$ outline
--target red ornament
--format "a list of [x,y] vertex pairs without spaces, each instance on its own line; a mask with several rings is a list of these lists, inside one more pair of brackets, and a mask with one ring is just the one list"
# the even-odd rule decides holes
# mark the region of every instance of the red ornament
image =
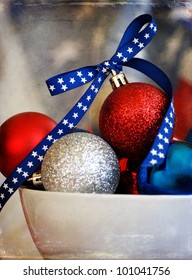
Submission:
[[177,84],[174,93],[174,106],[176,118],[175,119],[175,123],[174,130],[173,134],[176,139],[185,140],[189,130],[192,128],[192,113],[191,115],[192,109],[192,77],[191,73],[192,57],[192,48],[188,48],[183,54],[183,55],[180,60],[181,62],[179,66],[179,72]]
[[192,100],[191,96],[192,92],[192,85],[188,84],[184,79],[180,79],[179,83],[174,93],[174,106],[176,117],[175,125],[174,130],[174,137],[178,139],[184,140],[186,136],[188,131],[192,128],[192,113],[191,115],[192,107]]
[[120,180],[117,188],[115,192],[117,194],[138,194],[137,181],[137,177],[136,179],[137,174],[128,170],[127,165],[128,159],[124,158],[120,158],[122,159],[119,159],[120,173]]
[[43,138],[56,126],[56,122],[49,117],[41,113],[33,112],[24,112],[13,116],[7,120],[1,125],[0,134],[0,170],[3,175],[7,177],[16,167],[31,151],[36,145],[40,143]]
[[119,157],[125,157],[129,159],[129,169],[131,165],[135,171],[139,164],[144,160],[157,134],[159,128],[162,122],[169,105],[170,100],[164,92],[155,86],[146,83],[136,82],[134,83],[128,83],[119,87],[115,87],[112,93],[107,97],[102,106],[100,111],[99,120],[100,131],[102,136],[114,149]]

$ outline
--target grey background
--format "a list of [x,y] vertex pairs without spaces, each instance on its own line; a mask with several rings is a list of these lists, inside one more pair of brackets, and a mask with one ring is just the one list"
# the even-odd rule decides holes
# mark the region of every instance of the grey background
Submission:
[[[177,85],[178,78],[182,71],[181,64],[182,58],[185,53],[191,51],[191,28],[180,21],[192,21],[191,14],[192,5],[191,1],[152,1],[148,0],[128,1],[68,1],[28,0],[18,1],[0,0],[0,124],[15,114],[27,111],[37,111],[48,115],[59,122],[86,89],[80,88],[59,96],[51,97],[45,84],[46,79],[56,74],[88,65],[96,64],[112,56],[128,24],[137,16],[144,13],[149,13],[153,15],[158,25],[158,32],[151,44],[138,56],[149,59],[165,71],[171,79],[174,89]],[[41,258],[33,244],[25,223],[17,192],[7,204],[0,216],[0,258]],[[91,126],[97,133],[97,113],[106,95],[110,93],[111,89],[108,83],[105,83],[90,111],[80,123],[79,127]],[[124,69],[129,81],[142,81],[148,80],[143,75],[133,71]],[[0,175],[1,183],[5,178]]]

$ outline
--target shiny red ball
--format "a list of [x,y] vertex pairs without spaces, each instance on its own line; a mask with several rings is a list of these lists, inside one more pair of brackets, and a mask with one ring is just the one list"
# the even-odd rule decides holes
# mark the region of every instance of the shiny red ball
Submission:
[[167,95],[163,91],[156,87],[146,83],[137,82],[133,83],[129,83],[123,86],[114,89],[112,93],[105,100],[101,108],[99,118],[99,124],[101,135],[114,149],[119,157],[125,157],[129,159],[130,165],[134,166],[134,170],[141,163],[147,154],[157,134],[159,128],[162,122],[169,105],[170,101]]
[[7,177],[17,166],[31,151],[56,125],[55,121],[49,117],[41,113],[35,112],[24,112],[13,116],[5,121],[1,126],[0,131],[0,170],[3,175]]

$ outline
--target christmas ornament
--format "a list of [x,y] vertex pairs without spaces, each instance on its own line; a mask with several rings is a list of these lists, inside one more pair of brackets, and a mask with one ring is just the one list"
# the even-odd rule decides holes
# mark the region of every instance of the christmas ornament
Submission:
[[191,73],[192,57],[192,49],[188,49],[184,54],[181,61],[180,70],[179,76],[176,88],[174,92],[174,103],[176,118],[175,126],[174,131],[174,137],[181,140],[184,140],[189,130],[192,126],[192,113],[191,115],[192,109],[192,77]]
[[23,184],[23,186],[31,189],[40,190],[45,190],[43,186],[43,184],[41,178],[41,171],[36,171],[38,172],[33,173],[31,177],[26,180]]
[[170,145],[165,161],[162,165],[158,165],[153,168],[150,174],[148,186],[144,187],[140,187],[140,192],[147,194],[174,194],[179,195],[188,194],[192,194],[192,144],[188,142],[180,141],[176,141]]
[[128,170],[127,165],[128,159],[124,158],[120,158],[122,159],[119,159],[120,173],[120,180],[117,188],[115,192],[117,194],[138,194],[137,184],[136,173],[132,172]]
[[75,132],[61,138],[50,147],[45,156],[43,161],[41,170],[42,176],[42,181],[45,189],[49,191],[72,192],[97,193],[114,193],[118,185],[120,172],[117,158],[115,153],[109,145],[100,137],[90,133],[80,132]]
[[49,117],[41,113],[35,112],[24,112],[15,115],[6,120],[1,126],[0,135],[0,170],[3,175],[7,177],[28,154],[56,125],[55,121]]
[[111,145],[119,156],[126,157],[132,162],[132,166],[139,166],[147,154],[156,136],[161,124],[169,105],[170,101],[169,97],[160,89],[150,84],[137,82],[133,83],[128,83],[123,73],[115,75],[112,79],[113,92],[106,98],[100,111],[99,124],[102,138]]

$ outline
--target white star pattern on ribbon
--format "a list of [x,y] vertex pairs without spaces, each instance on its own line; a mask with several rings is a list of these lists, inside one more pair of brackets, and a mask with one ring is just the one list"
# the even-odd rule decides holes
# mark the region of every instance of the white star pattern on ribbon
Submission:
[[172,134],[172,130],[174,122],[174,117],[173,119],[174,113],[173,103],[172,102],[167,113],[168,116],[164,118],[164,119],[161,126],[156,138],[156,140],[153,144],[148,155],[145,159],[143,163],[143,165],[146,165],[151,167],[155,165],[156,164],[161,164],[163,161],[166,155],[166,154],[169,144],[170,139]]

